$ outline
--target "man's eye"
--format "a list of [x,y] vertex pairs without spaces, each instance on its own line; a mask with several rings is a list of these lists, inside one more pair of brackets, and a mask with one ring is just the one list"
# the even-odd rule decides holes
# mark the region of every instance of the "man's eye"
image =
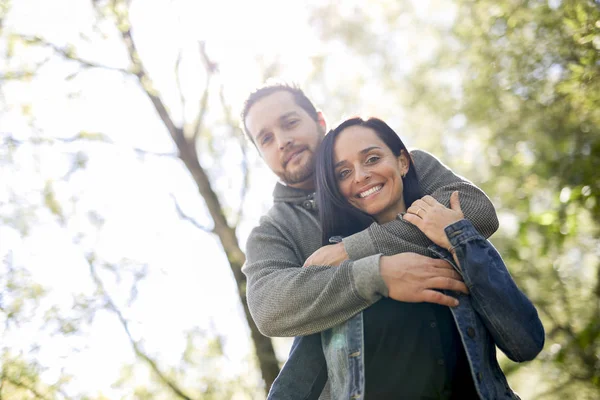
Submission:
[[366,163],[371,164],[376,162],[381,158],[378,156],[371,156],[367,158]]
[[267,143],[271,140],[271,135],[266,135],[262,137],[261,141],[261,145],[263,145]]

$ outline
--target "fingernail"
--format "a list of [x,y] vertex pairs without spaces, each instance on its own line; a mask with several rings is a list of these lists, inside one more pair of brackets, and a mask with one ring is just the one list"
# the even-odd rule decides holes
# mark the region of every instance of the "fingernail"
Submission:
[[453,303],[454,303],[454,307],[455,307],[459,305],[459,301],[455,299]]

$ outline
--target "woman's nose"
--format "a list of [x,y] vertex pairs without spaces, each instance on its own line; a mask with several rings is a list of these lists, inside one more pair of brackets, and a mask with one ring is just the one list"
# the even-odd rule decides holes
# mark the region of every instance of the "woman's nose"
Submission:
[[369,171],[367,169],[363,168],[356,168],[355,173],[355,182],[358,183],[365,181],[369,179],[371,175]]

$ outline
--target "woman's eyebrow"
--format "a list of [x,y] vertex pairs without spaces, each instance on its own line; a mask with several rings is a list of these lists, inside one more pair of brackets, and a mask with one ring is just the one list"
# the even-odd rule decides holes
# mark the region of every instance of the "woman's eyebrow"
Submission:
[[334,169],[335,169],[342,165],[346,163],[346,160],[342,160],[338,162],[334,165]]
[[380,150],[382,148],[378,146],[371,146],[364,149],[359,152],[362,156],[363,155],[371,151],[371,150],[378,149]]
[[[381,147],[377,146],[371,146],[359,151],[359,154],[363,155],[375,149],[381,150]],[[342,160],[334,164],[334,169],[346,163],[346,160]]]

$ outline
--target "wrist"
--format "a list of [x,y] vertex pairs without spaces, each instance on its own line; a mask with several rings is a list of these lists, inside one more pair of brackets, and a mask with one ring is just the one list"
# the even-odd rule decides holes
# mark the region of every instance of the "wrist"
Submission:
[[379,292],[383,297],[388,297],[389,293],[388,283],[385,278],[388,274],[390,260],[390,256],[385,256],[381,255],[379,259],[379,275],[381,279],[382,284]]
[[338,246],[338,250],[339,250],[341,255],[344,260],[349,259],[349,256],[345,246],[343,242],[340,242],[335,245]]

